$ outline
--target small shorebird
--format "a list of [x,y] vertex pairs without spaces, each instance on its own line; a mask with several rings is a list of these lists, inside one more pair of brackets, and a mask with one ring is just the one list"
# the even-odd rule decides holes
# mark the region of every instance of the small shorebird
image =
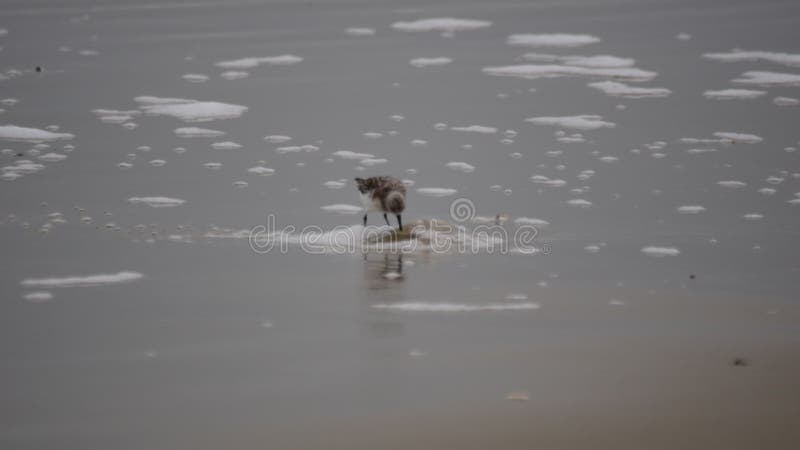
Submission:
[[387,214],[391,213],[395,215],[398,222],[399,230],[402,230],[402,221],[401,214],[405,208],[405,200],[406,188],[400,180],[389,176],[378,176],[364,179],[362,178],[355,178],[365,211],[363,219],[364,227],[367,223],[367,214],[370,212],[382,212],[387,225],[391,226],[388,219]]

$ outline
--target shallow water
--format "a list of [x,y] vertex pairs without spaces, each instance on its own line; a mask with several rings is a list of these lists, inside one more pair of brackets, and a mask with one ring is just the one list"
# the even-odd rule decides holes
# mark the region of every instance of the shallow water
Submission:
[[[213,1],[148,3],[37,0],[0,5],[0,168],[0,293],[0,445],[13,449],[338,448],[656,448],[793,448],[800,435],[789,419],[800,411],[794,380],[800,375],[800,306],[797,302],[800,194],[799,82],[800,3],[775,1],[350,2]],[[405,224],[432,217],[473,230],[482,225],[511,235],[522,226],[537,227],[532,252],[480,242],[475,252],[433,252],[428,241],[401,255],[368,245],[339,255],[326,240],[313,255],[298,244],[302,236],[356,236],[362,228],[354,177],[389,174],[405,180],[408,192]],[[248,243],[249,229],[268,223],[271,214],[278,228],[292,226],[285,251],[255,252]],[[469,215],[451,217],[451,203],[468,198]],[[384,218],[371,213],[369,224],[382,227]],[[451,17],[470,21],[416,21]]]

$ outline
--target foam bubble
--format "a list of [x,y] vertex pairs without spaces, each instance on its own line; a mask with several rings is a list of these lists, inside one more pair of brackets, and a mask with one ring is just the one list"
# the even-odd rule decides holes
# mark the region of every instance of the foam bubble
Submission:
[[800,54],[792,54],[776,52],[760,51],[749,51],[737,49],[729,52],[715,53],[709,53],[703,54],[703,57],[717,61],[726,62],[755,61],[760,60],[793,67],[800,67]]
[[185,200],[174,198],[159,196],[154,196],[152,197],[132,197],[128,199],[128,202],[135,204],[142,204],[153,207],[157,208],[166,207],[173,207],[183,205],[185,202]]
[[360,164],[364,166],[370,167],[381,164],[384,164],[388,162],[388,160],[383,158],[367,158],[359,160],[359,164]]
[[214,65],[218,67],[228,69],[248,69],[257,67],[264,64],[275,65],[289,65],[298,63],[304,60],[303,58],[295,55],[288,54],[284,55],[263,57],[250,57],[233,60],[223,61],[218,62]]
[[760,97],[766,94],[766,91],[739,89],[727,89],[723,90],[711,90],[705,91],[703,95],[707,98],[718,100],[729,100],[736,99],[740,100],[755,99]]
[[416,58],[409,61],[412,66],[420,68],[432,66],[441,66],[449,64],[453,61],[451,58],[443,57],[431,57],[427,58],[423,57],[424,58]]
[[264,137],[264,140],[270,143],[277,144],[284,143],[289,141],[293,139],[289,136],[281,135],[269,135]]
[[342,179],[338,180],[334,180],[323,183],[324,186],[329,189],[340,189],[344,188],[346,184],[346,180],[345,179]]
[[546,78],[553,78],[571,76],[581,76],[593,78],[609,78],[617,80],[638,81],[649,81],[656,77],[657,73],[636,68],[631,67],[613,68],[603,68],[583,67],[564,65],[542,65],[528,64],[526,65],[517,65],[493,67],[485,67],[481,70],[489,75],[500,76],[507,76],[527,79]]
[[764,218],[764,214],[754,213],[747,213],[749,214],[744,214],[742,217],[746,220],[752,221],[756,221],[760,220]]
[[558,47],[567,48],[583,46],[599,42],[601,41],[598,37],[586,34],[550,33],[552,34],[518,34],[510,35],[507,39],[507,44],[514,46],[541,47]]
[[457,31],[474,30],[491,26],[493,22],[487,21],[444,17],[446,18],[433,18],[421,19],[416,21],[406,22],[396,22],[392,24],[392,28],[403,31],[413,32],[428,31],[453,32]]
[[38,159],[45,162],[57,162],[65,160],[68,156],[51,152],[38,156],[37,160]]
[[0,127],[0,140],[18,141],[34,143],[52,141],[56,140],[71,139],[75,137],[73,134],[67,133],[58,133],[36,128],[23,127],[12,125],[4,125]]
[[149,160],[149,164],[155,167],[160,167],[165,165],[166,163],[166,161],[162,159],[155,159],[150,161]]
[[475,167],[465,162],[457,162],[453,161],[446,164],[446,167],[451,169],[460,171],[466,173],[471,173],[475,171]]
[[719,186],[732,189],[736,189],[743,188],[747,186],[747,184],[743,182],[735,180],[724,180],[722,181],[716,182]]
[[636,60],[629,58],[622,58],[610,55],[580,56],[569,56],[547,55],[535,53],[527,53],[521,57],[526,61],[539,62],[560,62],[569,66],[573,66],[593,68],[615,68],[632,67]]
[[52,277],[46,278],[29,278],[22,280],[21,284],[25,287],[60,288],[75,287],[80,287],[103,286],[131,282],[144,278],[141,273],[129,271],[122,271],[114,274],[96,274],[85,276]]
[[589,201],[584,199],[572,199],[568,201],[567,200],[567,204],[571,206],[579,207],[583,208],[587,208],[592,206],[592,202]]
[[262,166],[256,166],[247,169],[247,172],[253,174],[261,176],[265,176],[272,175],[275,171],[274,169]]
[[472,132],[486,134],[493,134],[497,132],[497,128],[493,127],[478,125],[469,125],[471,126],[452,127],[449,129],[456,131]]
[[558,126],[564,128],[586,130],[593,130],[601,128],[612,128],[617,125],[611,122],[603,121],[601,115],[579,115],[575,116],[548,116],[528,118],[524,121],[539,125],[545,125]]
[[248,107],[244,106],[212,101],[200,101],[184,99],[166,98],[147,96],[141,96],[134,99],[141,104],[141,108],[147,115],[162,115],[171,116],[182,120],[186,122],[203,122],[240,117],[243,113],[247,111]]
[[227,134],[223,131],[196,127],[182,127],[174,130],[175,135],[185,138],[204,138],[219,137]]
[[712,134],[718,138],[722,139],[724,141],[728,141],[731,143],[741,143],[754,144],[762,142],[764,140],[761,137],[753,134],[734,132],[716,132]]
[[685,205],[677,208],[676,211],[682,214],[698,214],[707,210],[705,207],[697,205]]
[[245,71],[225,71],[220,74],[220,77],[226,80],[230,81],[242,79],[249,77],[249,72]]
[[242,148],[242,145],[239,144],[235,142],[229,141],[225,141],[223,142],[216,142],[212,144],[212,148],[218,150],[234,150]]
[[589,87],[599,90],[610,96],[636,99],[641,98],[656,98],[669,96],[673,91],[665,88],[648,88],[631,86],[623,83],[608,81],[588,83]]
[[341,150],[332,153],[332,155],[346,160],[357,160],[370,159],[376,156],[371,154],[365,153],[358,153],[347,150]]
[[140,115],[142,111],[136,110],[124,110],[102,109],[95,109],[91,111],[99,118],[102,123],[122,124],[131,120],[136,116]]
[[764,86],[800,86],[800,74],[779,73],[764,71],[749,71],[742,74],[740,78],[734,79],[731,82],[742,84],[750,84]]
[[641,249],[641,252],[648,256],[659,257],[672,256],[676,256],[680,254],[680,250],[674,247],[667,247],[649,246]]
[[209,80],[209,76],[202,74],[189,73],[187,74],[182,75],[182,79],[189,82],[196,83],[201,83],[205,82]]
[[54,297],[52,293],[47,291],[36,291],[27,293],[22,297],[27,301],[34,303],[40,303],[48,301],[53,299]]
[[531,181],[538,184],[544,184],[551,187],[560,187],[566,185],[566,181],[562,179],[552,179],[546,176],[542,175],[535,174],[530,177]]
[[776,97],[773,99],[773,103],[778,106],[796,106],[800,105],[800,99],[796,98],[786,97]]

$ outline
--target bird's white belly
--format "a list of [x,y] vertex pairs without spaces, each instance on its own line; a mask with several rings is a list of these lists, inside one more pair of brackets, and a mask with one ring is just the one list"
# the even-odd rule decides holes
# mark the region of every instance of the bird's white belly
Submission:
[[379,212],[382,210],[379,199],[372,198],[371,194],[367,193],[368,194],[360,194],[362,205],[366,213],[367,212]]

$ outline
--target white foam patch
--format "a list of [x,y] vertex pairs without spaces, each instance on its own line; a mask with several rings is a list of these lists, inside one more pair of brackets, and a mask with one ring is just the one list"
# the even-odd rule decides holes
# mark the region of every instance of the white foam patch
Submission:
[[518,34],[510,35],[507,39],[507,44],[514,46],[539,47],[554,47],[569,48],[583,46],[595,43],[600,42],[599,38],[595,36],[586,34],[550,33],[552,34]]
[[352,36],[371,36],[376,34],[376,30],[372,28],[362,27],[350,27],[345,30],[345,34]]
[[388,160],[383,158],[365,158],[360,160],[359,161],[359,165],[360,164],[367,167],[372,167],[376,165],[384,164],[388,162]]
[[323,187],[324,186],[329,189],[341,189],[345,187],[346,185],[346,181],[345,179],[341,179],[339,180],[333,180],[323,183]]
[[470,132],[486,134],[493,134],[497,132],[497,128],[493,127],[478,125],[469,125],[471,126],[451,127],[451,130],[458,131]]
[[44,278],[28,278],[21,281],[22,286],[32,288],[56,288],[83,287],[104,286],[131,282],[144,278],[141,273],[130,271],[123,271],[113,274],[96,274],[85,276],[52,277]]
[[534,62],[560,62],[569,66],[573,66],[593,68],[618,68],[631,67],[635,64],[635,60],[630,58],[623,58],[610,55],[578,56],[564,56],[535,53],[527,53],[522,56],[523,60]]
[[403,31],[414,32],[436,31],[445,32],[451,32],[473,30],[484,28],[491,26],[493,22],[481,20],[465,19],[445,17],[446,18],[430,18],[407,22],[396,22],[392,24],[392,28]]
[[4,125],[0,127],[0,140],[17,141],[35,143],[73,139],[75,136],[69,133],[58,133],[36,128],[23,127],[12,125]]
[[742,89],[726,89],[724,90],[709,90],[704,92],[703,94],[706,98],[718,100],[745,100],[758,98],[766,94],[766,91]]
[[187,73],[189,74],[184,74],[182,77],[183,80],[194,83],[201,83],[205,82],[209,80],[209,76],[203,74]]
[[673,92],[666,88],[649,88],[632,86],[617,82],[608,81],[588,83],[589,87],[599,90],[610,96],[636,99],[643,98],[656,98],[668,96]]
[[447,188],[429,187],[424,188],[418,188],[417,191],[420,195],[431,197],[444,197],[451,196],[457,193],[456,189]]
[[716,182],[719,186],[732,189],[736,189],[743,188],[747,186],[747,184],[743,182],[735,180],[724,180],[722,181]]
[[365,153],[358,153],[347,150],[342,150],[338,151],[332,153],[332,155],[346,160],[357,160],[370,159],[376,156],[371,154]]
[[406,302],[399,303],[377,304],[372,308],[409,312],[442,312],[447,313],[464,312],[509,311],[534,310],[541,308],[539,304],[530,302],[518,303],[495,303],[476,305],[469,304],[449,303]]
[[713,53],[702,54],[705,58],[717,61],[726,62],[754,61],[761,60],[774,63],[792,67],[800,67],[800,54],[792,54],[776,52],[762,51],[751,51],[736,49],[729,52]]
[[722,139],[724,141],[728,141],[731,143],[741,143],[754,144],[762,142],[763,138],[754,134],[734,132],[716,132],[712,134],[718,138]]
[[51,152],[38,156],[37,159],[38,159],[45,162],[58,162],[67,159],[66,155]]
[[151,197],[132,197],[128,199],[128,202],[135,204],[143,204],[148,206],[157,208],[168,207],[174,207],[182,205],[185,203],[185,200],[176,198],[165,197],[161,196],[155,196]]
[[460,162],[454,161],[446,164],[446,167],[455,170],[460,171],[466,173],[473,173],[476,167],[465,162]]
[[589,201],[584,199],[572,199],[567,202],[568,205],[577,207],[586,208],[591,207],[593,203]]
[[744,73],[738,78],[731,81],[735,83],[756,85],[768,87],[779,87],[800,86],[800,74],[779,73],[764,71],[749,71]]
[[616,80],[635,81],[649,81],[656,77],[658,73],[631,67],[613,68],[604,68],[582,67],[566,65],[546,65],[526,64],[524,65],[516,65],[492,67],[485,67],[481,70],[489,75],[500,76],[507,76],[528,79],[565,77],[572,76],[580,76],[592,78],[607,78]]
[[184,138],[205,138],[220,137],[225,135],[227,133],[218,130],[195,127],[182,127],[174,130],[175,135]]
[[444,57],[424,57],[420,58],[411,59],[409,62],[412,66],[420,68],[432,66],[441,66],[449,64],[454,61],[450,58]]
[[564,128],[586,130],[593,130],[603,128],[614,128],[617,124],[610,122],[604,121],[601,115],[577,115],[575,116],[547,116],[528,118],[524,121],[539,125],[558,126]]
[[270,143],[277,144],[284,143],[289,141],[292,140],[292,137],[283,135],[269,135],[264,137],[265,141]]
[[514,224],[521,225],[529,225],[537,227],[545,227],[551,225],[548,221],[536,218],[523,217],[519,217],[514,220]]
[[707,210],[705,207],[697,205],[685,205],[677,208],[676,211],[681,214],[698,214]]
[[226,80],[230,81],[242,79],[249,77],[249,72],[245,71],[235,71],[225,71],[220,74],[220,77]]
[[773,99],[773,103],[778,106],[796,106],[800,105],[800,99],[796,98],[788,97],[776,97]]
[[680,250],[674,247],[667,247],[649,246],[641,249],[641,252],[648,256],[656,257],[675,256],[680,255]]
[[565,180],[556,178],[550,178],[546,176],[542,175],[535,174],[530,177],[531,181],[538,184],[543,184],[552,187],[560,187],[566,185],[567,183]]
[[304,60],[303,58],[295,55],[285,54],[285,55],[261,57],[249,57],[233,60],[221,61],[214,64],[218,67],[226,69],[251,69],[265,64],[272,65],[289,65],[296,64]]
[[275,171],[274,169],[262,166],[256,166],[247,169],[247,172],[253,174],[261,176],[267,176],[272,175]]
[[222,163],[216,162],[210,162],[202,164],[205,165],[203,166],[211,170],[216,170],[222,167]]
[[752,221],[756,221],[760,220],[764,218],[764,215],[757,213],[747,213],[749,214],[744,214],[742,217],[746,220]]
[[39,303],[48,301],[53,299],[54,297],[52,293],[47,291],[35,291],[33,292],[26,293],[23,297],[25,300],[33,303]]
[[242,145],[235,142],[229,141],[225,141],[221,142],[216,142],[212,144],[212,148],[218,150],[234,150],[242,148]]
[[125,110],[103,109],[95,109],[91,112],[96,115],[102,123],[122,124],[131,120],[136,116],[140,115],[142,111],[136,110]]
[[248,107],[244,106],[213,101],[200,101],[185,99],[153,97],[154,96],[141,96],[135,98],[144,112],[149,115],[162,115],[174,117],[187,122],[205,122],[217,120],[237,118],[247,111]]
[[333,204],[331,205],[322,206],[321,209],[327,212],[331,212],[341,214],[356,214],[362,212],[363,208],[359,206],[348,204]]

